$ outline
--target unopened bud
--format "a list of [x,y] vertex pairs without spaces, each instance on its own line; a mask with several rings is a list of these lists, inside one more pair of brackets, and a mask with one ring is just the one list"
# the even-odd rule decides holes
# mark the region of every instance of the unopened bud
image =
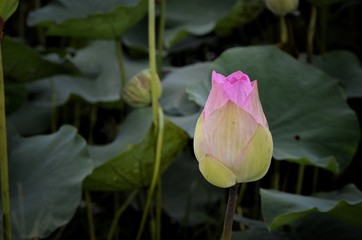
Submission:
[[283,16],[289,13],[293,12],[298,8],[299,0],[265,0],[266,5],[268,9],[276,15],[279,16]]
[[[145,69],[137,74],[128,81],[124,88],[123,93],[123,98],[128,105],[135,107],[144,107],[150,104],[152,99],[151,90],[152,89],[151,85],[151,81],[152,77],[149,69]],[[160,97],[161,93],[161,84],[159,79],[156,74],[157,88],[157,96]]]

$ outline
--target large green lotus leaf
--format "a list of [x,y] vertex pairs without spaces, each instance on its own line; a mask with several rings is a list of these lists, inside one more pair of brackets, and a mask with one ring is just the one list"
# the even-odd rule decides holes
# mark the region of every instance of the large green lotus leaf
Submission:
[[352,225],[327,214],[318,212],[319,213],[314,213],[302,218],[297,220],[290,225],[293,230],[293,235],[298,236],[298,239],[319,240],[323,239],[334,240],[342,240],[340,239],[349,240],[360,240],[362,235],[362,228],[359,226]]
[[[91,190],[107,191],[126,190],[141,188],[150,184],[153,172],[154,160],[154,148],[156,140],[153,127],[151,127],[152,117],[151,109],[145,108],[136,110],[129,114],[122,125],[119,134],[114,142],[104,146],[94,146],[90,147],[91,155],[95,162],[96,167],[92,174],[85,180],[84,186]],[[184,147],[188,139],[188,135],[170,122],[165,120],[161,164],[161,171],[165,170],[170,164],[179,151]]]
[[260,189],[263,218],[270,229],[275,229],[287,224],[291,223],[312,213],[322,213],[347,223],[358,227],[362,227],[362,218],[360,217],[362,214],[362,192],[357,189],[354,185],[348,185],[341,190],[336,192],[324,193],[314,196],[304,196],[271,190]]
[[51,106],[39,106],[30,101],[25,101],[19,109],[14,112],[10,113],[7,117],[7,121],[9,121],[19,133],[20,135],[25,136],[29,136],[43,133],[50,129],[51,117]]
[[[209,67],[210,63],[199,63],[180,68],[174,70],[165,77],[162,82],[163,93],[160,99],[160,102],[168,118],[178,126],[185,130],[192,138],[194,129],[201,107],[196,103],[200,103],[206,99],[209,89],[210,84],[204,79],[207,79],[209,74]],[[194,92],[196,94],[191,95],[187,92]]]
[[[255,19],[260,14],[264,7],[264,3],[260,0],[253,1],[245,0],[229,0],[225,1],[209,0],[199,0],[195,1],[189,0],[180,1],[174,0],[168,0],[166,4],[166,22],[165,43],[166,47],[174,47],[173,50],[176,50],[174,45],[178,42],[178,47],[184,47],[189,48],[201,40],[192,39],[190,44],[184,43],[179,43],[184,38],[191,35],[200,36],[207,34],[214,30],[220,35],[227,35],[235,28],[240,27]],[[127,46],[131,46],[137,50],[143,52],[148,51],[147,22],[147,18],[143,20],[124,34],[123,41]]]
[[332,4],[339,2],[346,1],[344,0],[307,0],[314,5],[320,6],[324,6]]
[[15,111],[21,107],[26,100],[27,98],[27,92],[25,87],[24,84],[19,84],[7,83],[5,86],[5,104],[6,113],[7,115]]
[[314,65],[322,70],[332,77],[338,79],[342,85],[346,90],[347,96],[351,98],[358,97],[358,98],[362,97],[362,69],[360,65],[359,59],[352,53],[347,51],[334,51],[318,56],[314,56],[313,61],[313,65]]
[[184,151],[179,154],[175,161],[170,167],[162,176],[162,187],[163,191],[162,198],[162,205],[164,210],[170,217],[187,226],[204,223],[213,217],[208,215],[206,210],[208,206],[211,206],[224,197],[224,190],[213,186],[206,181],[202,176],[197,166],[197,161],[194,156],[190,151]]
[[238,216],[239,215],[234,216],[234,221],[246,224],[247,228],[245,231],[233,232],[232,239],[235,240],[249,240],[262,239],[275,240],[298,239],[319,240],[323,239],[334,240],[360,240],[362,235],[362,228],[357,227],[344,222],[326,214],[318,212],[310,214],[291,223],[288,223],[287,227],[283,228],[274,229],[270,231],[265,223]]
[[349,107],[336,80],[314,67],[301,63],[275,47],[267,46],[252,46],[254,47],[236,48],[227,50],[215,61],[211,68],[225,75],[240,70],[248,74],[251,80],[257,79],[260,97],[273,137],[274,145],[273,157],[282,160],[287,160],[321,167],[336,173],[348,166],[357,148],[359,136],[359,128],[357,119],[355,114]]
[[0,16],[4,22],[16,11],[18,4],[18,0],[2,0],[0,3]]
[[71,219],[80,203],[82,188],[82,182],[85,177],[91,173],[93,166],[85,141],[76,132],[76,128],[69,126],[63,126],[55,133],[48,135],[40,135],[27,138],[23,138],[18,135],[14,134],[14,130],[9,131],[8,144],[10,187],[10,196],[14,239],[30,239],[47,237],[52,231],[65,224]]
[[[105,102],[111,102],[119,100],[121,95],[121,82],[115,46],[115,42],[111,40],[109,41],[105,40],[103,41],[95,41],[91,43],[83,49],[79,50],[71,60],[81,71],[82,76],[59,75],[34,82],[28,86],[29,92],[34,94],[34,101],[39,105],[48,106],[52,103],[52,99],[56,101],[56,105],[64,104],[68,100],[71,95],[79,96],[88,102],[92,103]],[[140,71],[148,67],[148,63],[146,60],[134,61],[124,57],[124,62],[127,80]],[[55,94],[54,99],[52,94]]]
[[2,48],[4,73],[6,80],[10,80],[18,83],[22,83],[58,74],[77,74],[78,72],[74,65],[67,61],[63,63],[55,63],[42,58],[42,56],[31,48],[20,42],[8,37],[5,37],[2,42]]
[[226,0],[222,1],[216,0],[186,0],[182,1],[174,0],[168,0],[167,3],[166,20],[165,43],[168,48],[188,35],[198,35],[198,36],[206,34],[213,30],[218,20],[224,17],[230,10],[235,2],[235,0]]
[[104,0],[100,1],[94,0],[84,0],[80,1],[68,0],[56,0],[58,1],[53,1],[41,9],[31,12],[28,17],[28,24],[31,26],[43,26],[47,28],[47,34],[50,35],[80,37],[111,39],[119,36],[136,23],[145,15],[147,8],[147,0],[141,0],[137,1],[133,0]]

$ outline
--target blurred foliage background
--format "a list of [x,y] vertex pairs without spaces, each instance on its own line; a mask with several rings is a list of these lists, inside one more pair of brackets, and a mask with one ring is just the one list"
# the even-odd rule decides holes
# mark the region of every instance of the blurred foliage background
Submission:
[[[274,139],[273,163],[268,173],[260,182],[242,184],[236,213],[233,239],[362,239],[362,192],[360,135],[362,84],[362,33],[359,29],[362,23],[362,2],[358,0],[318,0],[300,1],[297,9],[284,17],[287,39],[282,38],[281,18],[267,9],[262,0],[161,0],[156,3],[156,35],[158,72],[163,88],[159,102],[165,114],[165,120],[161,158],[161,174],[151,206],[142,239],[219,239],[227,196],[224,190],[211,186],[201,176],[192,148],[192,140],[195,123],[205,103],[210,87],[210,74],[213,69],[226,75],[239,69],[258,81],[261,101]],[[134,108],[125,103],[121,96],[124,86],[136,74],[149,67],[147,0],[34,0],[19,2],[17,10],[6,22],[3,30],[6,36],[1,41],[8,140],[11,213],[14,239],[135,239],[138,232],[154,169],[156,135],[150,107]]]

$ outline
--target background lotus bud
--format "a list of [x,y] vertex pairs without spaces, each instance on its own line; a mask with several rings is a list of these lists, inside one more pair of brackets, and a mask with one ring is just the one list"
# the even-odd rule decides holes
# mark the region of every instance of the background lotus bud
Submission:
[[[128,81],[123,91],[123,98],[126,102],[128,104],[131,106],[136,107],[143,107],[149,105],[151,102],[151,74],[149,69],[145,69],[137,74]],[[157,75],[157,82],[158,88],[157,96],[160,97],[161,95],[162,89],[160,81]]]
[[299,0],[265,0],[266,5],[268,9],[276,15],[281,16],[283,16],[294,11],[298,8]]
[[237,183],[255,181],[263,177],[266,173],[270,166],[273,149],[272,137],[259,99],[257,81],[250,82],[249,77],[240,71],[238,71],[226,77],[213,71],[212,76],[212,87],[204,108],[197,122],[194,137],[194,150],[196,157],[199,162],[199,168],[204,177],[213,185],[226,188],[234,185]]

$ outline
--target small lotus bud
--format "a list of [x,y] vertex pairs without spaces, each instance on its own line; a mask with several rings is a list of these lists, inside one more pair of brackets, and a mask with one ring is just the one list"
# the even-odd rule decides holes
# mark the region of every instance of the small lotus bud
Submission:
[[199,168],[203,176],[212,184],[216,186],[225,188],[233,186],[237,183],[254,181],[258,180],[264,176],[269,168],[271,161],[273,149],[273,143],[271,134],[259,99],[257,81],[251,82],[248,76],[242,72],[238,71],[226,77],[213,71],[212,76],[212,87],[205,106],[196,124],[194,138],[194,149],[195,155],[199,163]]
[[279,16],[283,16],[294,11],[298,8],[299,0],[265,0],[266,5],[268,9],[276,15]]
[[[152,99],[151,90],[151,73],[149,69],[145,69],[137,74],[128,81],[124,88],[123,93],[123,98],[128,105],[135,107],[144,107],[150,104]],[[157,96],[160,97],[162,89],[161,87],[161,83],[157,75]]]

